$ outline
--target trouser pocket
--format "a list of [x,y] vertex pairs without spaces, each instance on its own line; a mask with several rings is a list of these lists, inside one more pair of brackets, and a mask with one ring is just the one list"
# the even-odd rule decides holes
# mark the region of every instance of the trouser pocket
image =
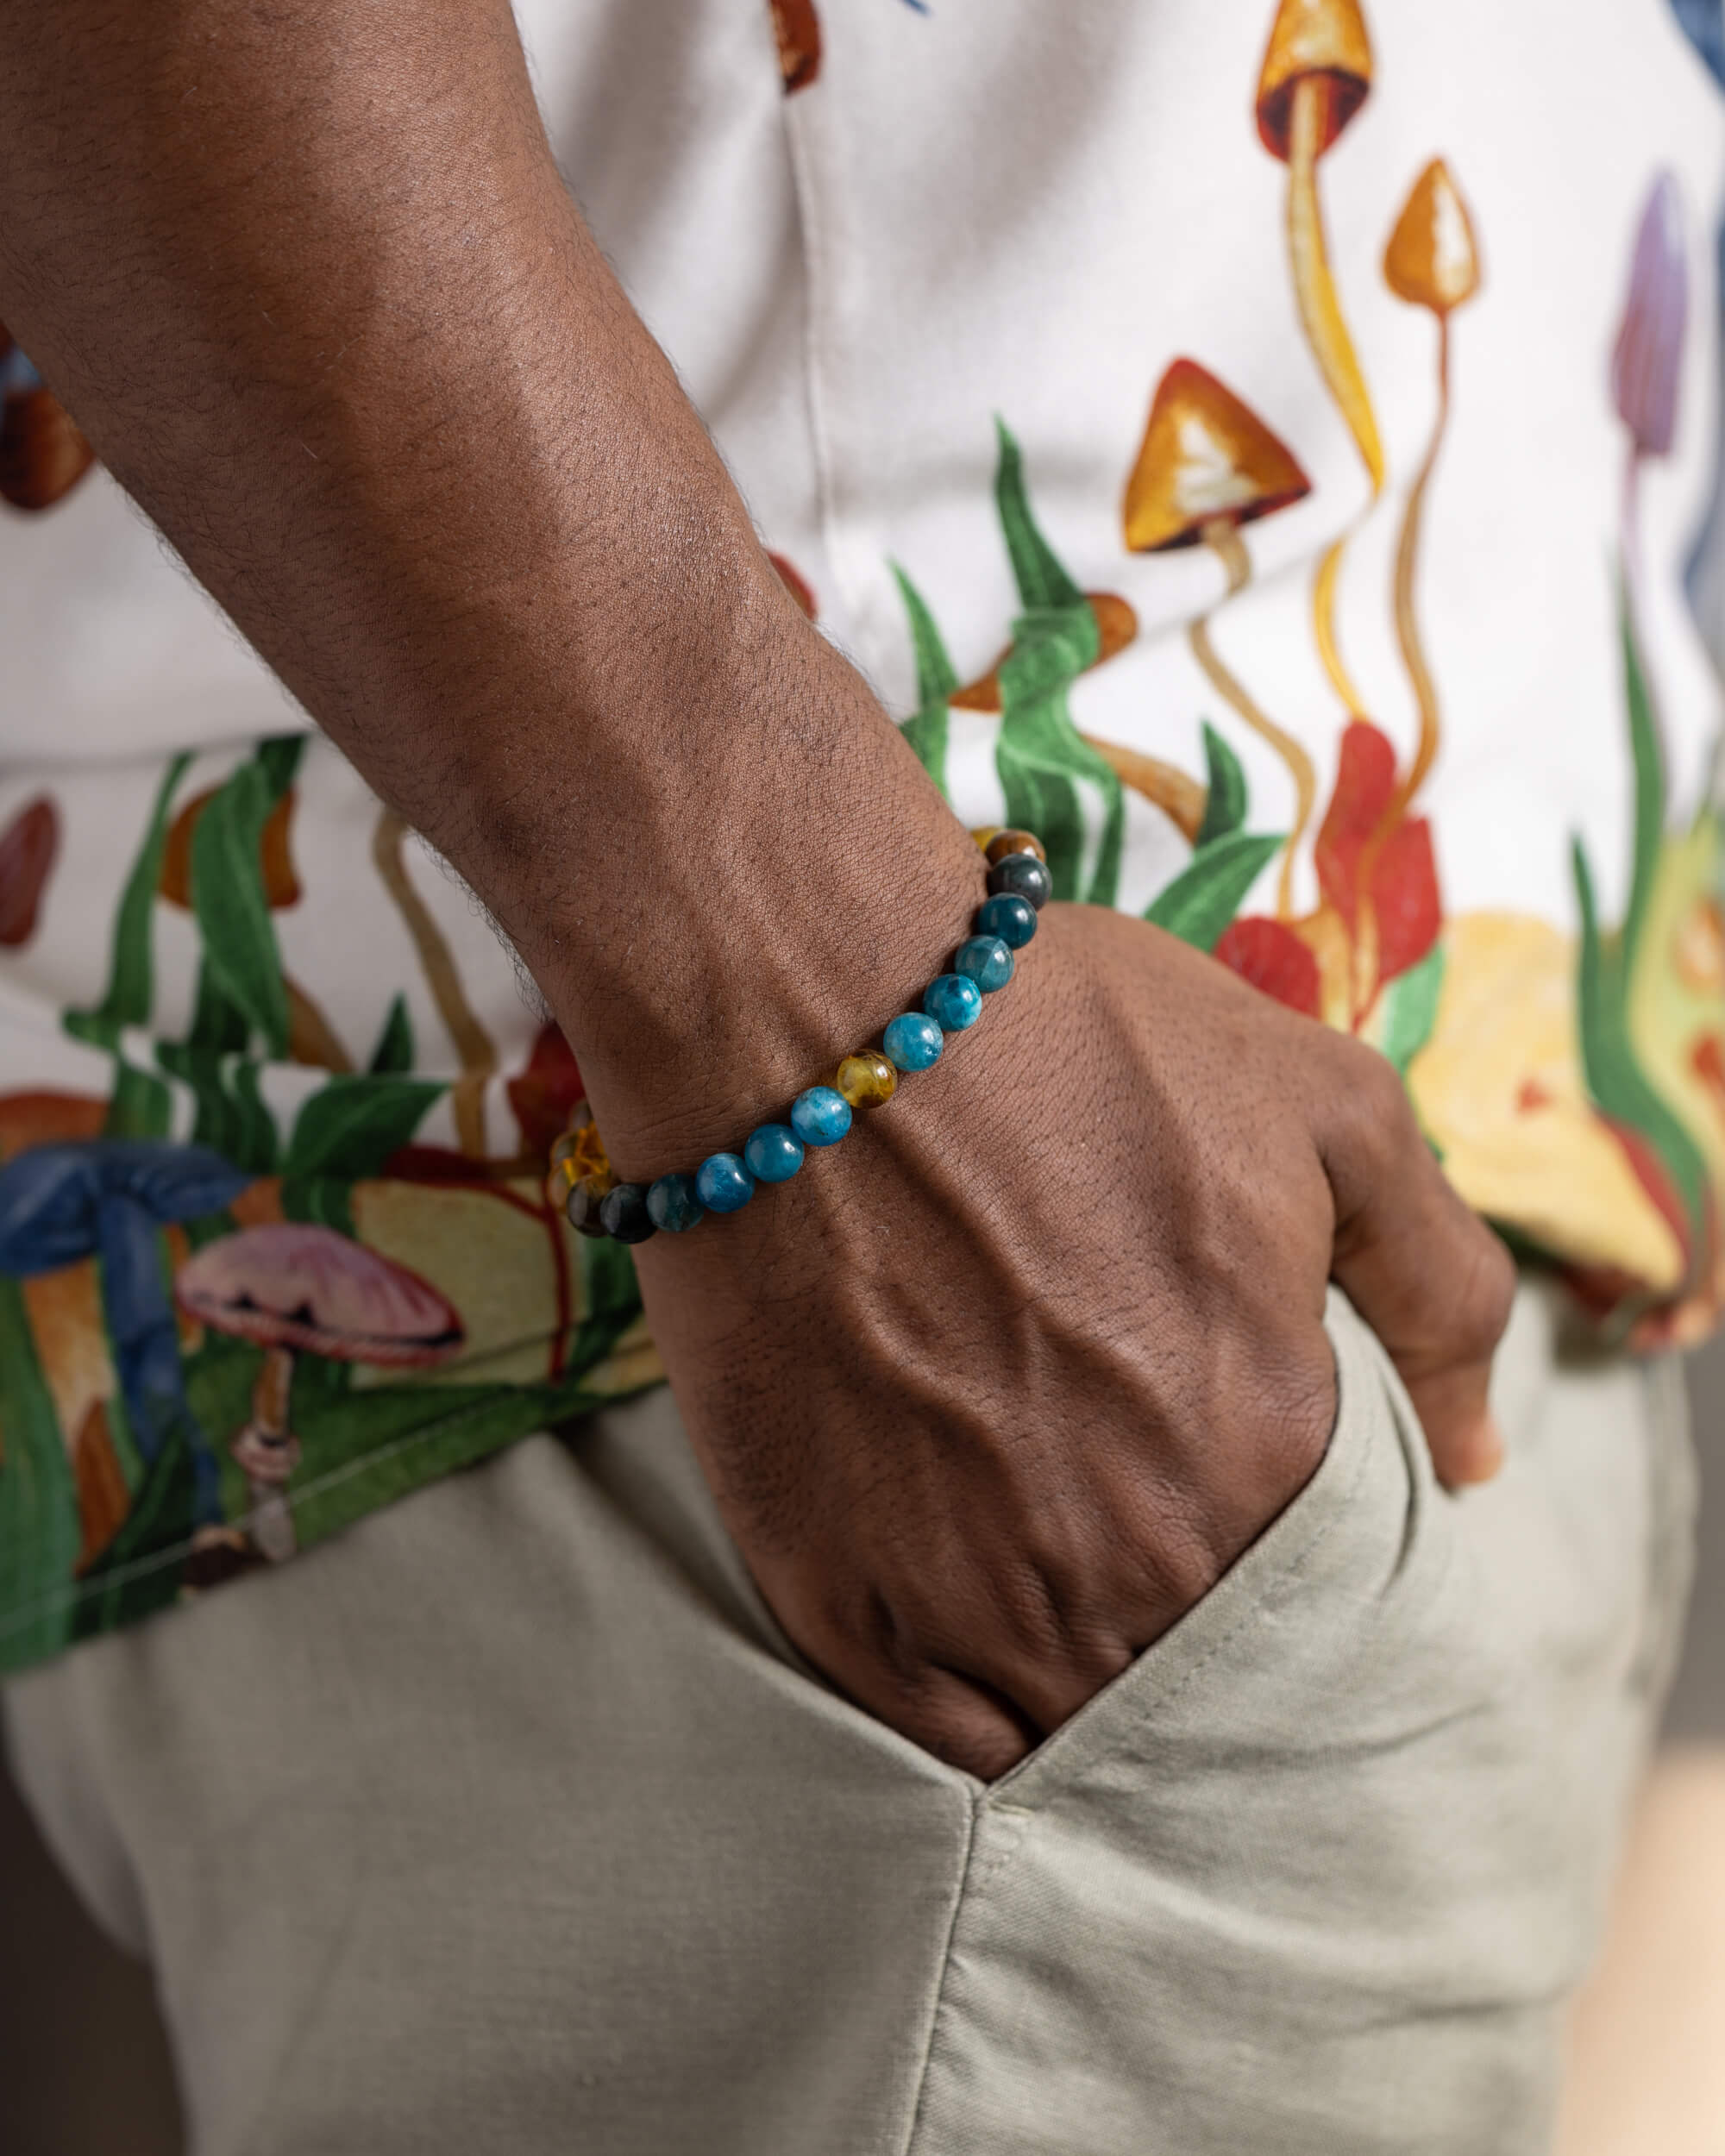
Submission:
[[1634,1672],[1648,1589],[1647,1393],[1640,1374],[1613,1363],[1571,1378],[1556,1369],[1536,1311],[1521,1316],[1509,1371],[1521,1419],[1499,1482],[1458,1499],[1437,1488],[1418,1422],[1380,1346],[1339,1295],[1327,1317],[1340,1379],[1339,1415],[1328,1456],[1300,1496],[1184,1620],[982,1800],[938,2024],[915,2156],[1166,2151],[1533,2151],[1545,2145],[1559,2009],[1584,1965],[1646,1716]]

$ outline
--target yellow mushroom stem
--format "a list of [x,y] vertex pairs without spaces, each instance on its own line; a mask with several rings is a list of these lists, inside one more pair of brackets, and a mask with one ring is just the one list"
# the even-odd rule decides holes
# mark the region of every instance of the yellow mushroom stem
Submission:
[[353,1073],[353,1061],[319,1006],[294,980],[284,974],[283,982],[289,1009],[288,1056],[292,1062],[342,1075]]
[[1171,762],[1085,733],[1080,737],[1106,761],[1122,782],[1164,812],[1191,843],[1195,842],[1204,818],[1208,793],[1204,784]]
[[1419,631],[1415,585],[1424,501],[1446,434],[1450,410],[1449,324],[1447,310],[1438,310],[1437,407],[1427,450],[1407,499],[1398,539],[1394,576],[1394,610],[1398,641],[1418,711],[1418,732],[1414,755],[1400,777],[1358,858],[1353,1000],[1355,1024],[1363,1019],[1378,991],[1378,938],[1371,889],[1377,862],[1390,835],[1404,819],[1435,759],[1442,734],[1437,694]]
[[[1372,504],[1381,495],[1385,474],[1383,453],[1369,394],[1342,312],[1330,268],[1317,178],[1333,86],[1323,74],[1313,72],[1296,81],[1291,98],[1287,220],[1291,273],[1303,328],[1324,380],[1358,449],[1371,480]],[[1345,531],[1325,553],[1314,581],[1314,634],[1325,670],[1352,716],[1363,715],[1363,703],[1342,660],[1335,630],[1338,587],[1349,533]]]
[[[1214,686],[1245,723],[1277,753],[1294,780],[1296,812],[1283,853],[1277,892],[1277,912],[1285,920],[1292,915],[1292,877],[1295,858],[1315,803],[1316,779],[1312,760],[1302,745],[1264,712],[1217,654],[1209,635],[1208,624],[1217,609],[1192,621],[1188,637],[1195,658]],[[1251,573],[1249,556],[1233,521],[1219,517],[1203,525],[1201,536],[1222,562],[1229,582],[1220,608],[1246,586]]]
[[483,1159],[486,1153],[484,1100],[486,1083],[498,1065],[494,1044],[467,1000],[449,945],[408,876],[403,849],[407,824],[392,810],[383,809],[373,834],[373,854],[375,867],[405,922],[439,1013],[455,1044],[461,1071],[451,1089],[451,1105],[461,1151],[468,1158]]

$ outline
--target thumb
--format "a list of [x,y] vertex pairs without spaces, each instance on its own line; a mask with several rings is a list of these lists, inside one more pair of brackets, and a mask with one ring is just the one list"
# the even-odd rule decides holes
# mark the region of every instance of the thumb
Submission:
[[1488,1480],[1502,1463],[1503,1443],[1487,1402],[1492,1358],[1509,1319],[1515,1287],[1515,1266],[1503,1243],[1465,1206],[1436,1165],[1395,1072],[1371,1050],[1355,1050],[1358,1057],[1320,1147],[1336,1203],[1332,1273],[1391,1357],[1421,1419],[1439,1479],[1448,1487]]

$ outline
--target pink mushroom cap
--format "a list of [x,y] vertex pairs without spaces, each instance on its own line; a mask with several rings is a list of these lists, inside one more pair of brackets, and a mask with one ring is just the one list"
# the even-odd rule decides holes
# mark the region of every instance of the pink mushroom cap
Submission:
[[175,1281],[176,1299],[187,1315],[223,1333],[264,1346],[304,1350],[329,1359],[394,1367],[423,1366],[445,1360],[461,1346],[464,1336],[459,1314],[446,1297],[420,1275],[334,1230],[316,1224],[279,1223],[248,1227],[207,1244],[181,1266]]

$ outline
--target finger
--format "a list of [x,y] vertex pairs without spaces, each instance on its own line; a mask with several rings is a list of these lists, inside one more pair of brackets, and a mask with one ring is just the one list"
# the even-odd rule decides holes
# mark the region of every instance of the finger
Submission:
[[825,1652],[812,1652],[806,1642],[802,1648],[829,1678],[859,1707],[933,1756],[984,1781],[994,1781],[1024,1758],[1041,1739],[1042,1733],[1012,1702],[984,1682],[929,1661],[906,1667],[854,1650],[835,1639]]
[[1396,1076],[1374,1052],[1343,1044],[1350,1051],[1320,1147],[1337,1206],[1332,1274],[1389,1352],[1419,1413],[1439,1477],[1448,1487],[1488,1479],[1502,1462],[1503,1445],[1487,1400],[1492,1358],[1509,1318],[1515,1287],[1515,1267],[1502,1243],[1462,1203],[1433,1159]]

